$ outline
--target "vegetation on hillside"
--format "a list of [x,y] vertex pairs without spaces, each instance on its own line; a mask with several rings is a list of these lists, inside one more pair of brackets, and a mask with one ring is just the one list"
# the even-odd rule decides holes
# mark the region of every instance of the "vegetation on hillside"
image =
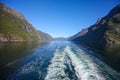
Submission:
[[36,40],[51,39],[51,37],[47,34],[37,30],[30,24],[29,23],[24,17],[23,15],[13,10],[8,7],[7,7],[3,4],[1,2],[0,7],[0,41],[23,41],[28,40],[26,41]]

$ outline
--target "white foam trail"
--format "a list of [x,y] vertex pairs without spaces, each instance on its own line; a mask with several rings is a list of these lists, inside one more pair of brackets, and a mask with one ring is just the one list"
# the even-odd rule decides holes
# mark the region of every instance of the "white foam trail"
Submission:
[[66,67],[67,68],[65,64],[67,63],[66,59],[67,61],[66,54],[67,53],[65,53],[59,49],[56,49],[54,56],[51,61],[51,63],[48,68],[47,75],[45,78],[45,80],[70,80],[68,76],[65,72]]
[[[73,73],[76,73],[71,75],[75,75],[77,76],[77,80],[112,80],[114,79],[116,80],[120,80],[117,78],[119,78],[117,73],[108,66],[106,65],[101,61],[93,57],[86,54],[85,53],[84,51],[76,47],[70,46],[67,45],[64,49],[59,49],[59,48],[55,50],[54,56],[51,61],[51,63],[47,69],[48,69],[47,74],[45,78],[45,80],[76,80],[76,79],[71,78],[68,76],[70,75],[65,72],[65,71],[68,67],[69,66],[70,69],[71,67],[71,70],[76,71]],[[71,62],[74,67],[73,67],[70,65],[69,65]],[[112,76],[113,78],[110,77]],[[68,66],[66,66],[67,64]]]
[[79,55],[75,54],[71,49],[70,46],[67,46],[64,51],[67,53],[70,58],[75,70],[76,74],[78,78],[78,80],[106,80],[104,76],[100,74],[99,70],[98,69],[95,65],[89,58],[89,56],[85,55],[83,51],[78,51],[80,52]]

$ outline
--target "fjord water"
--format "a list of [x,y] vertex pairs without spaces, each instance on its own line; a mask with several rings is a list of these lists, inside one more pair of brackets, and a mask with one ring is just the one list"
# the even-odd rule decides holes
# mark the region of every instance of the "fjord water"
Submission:
[[4,77],[8,80],[120,80],[120,74],[111,68],[106,64],[98,58],[97,58],[91,54],[94,53],[92,50],[87,50],[86,48],[80,47],[73,43],[68,41],[41,41],[37,42],[32,42],[24,43],[26,42],[18,43],[2,43],[0,47],[0,76]]

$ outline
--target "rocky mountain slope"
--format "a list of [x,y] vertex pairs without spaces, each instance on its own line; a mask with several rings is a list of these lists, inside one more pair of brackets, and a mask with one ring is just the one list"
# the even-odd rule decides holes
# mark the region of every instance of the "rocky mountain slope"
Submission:
[[37,30],[28,22],[22,14],[8,7],[1,3],[0,4],[0,41],[25,41],[40,40],[52,39],[52,37],[47,34]]
[[69,38],[71,40],[73,40],[84,35],[88,32],[88,28],[84,28],[86,29],[82,29],[81,31],[74,35]]
[[118,5],[111,10],[108,14],[108,15],[102,18],[99,18],[97,22],[93,25],[86,29],[83,29],[82,31],[75,35],[69,38],[70,40],[75,41],[78,43],[89,46],[91,48],[92,48],[102,51],[102,54],[106,56],[107,56],[107,58],[111,59],[111,61],[117,62],[117,63],[119,67],[119,72],[120,70],[120,64],[119,66],[120,62],[120,4]]
[[110,11],[108,15],[102,18],[99,18],[97,22],[93,25],[91,26],[87,29],[83,29],[82,31],[75,35],[70,38],[71,40],[75,41],[79,41],[81,43],[94,46],[100,48],[102,47],[103,48],[107,47],[120,43],[120,5],[118,5]]

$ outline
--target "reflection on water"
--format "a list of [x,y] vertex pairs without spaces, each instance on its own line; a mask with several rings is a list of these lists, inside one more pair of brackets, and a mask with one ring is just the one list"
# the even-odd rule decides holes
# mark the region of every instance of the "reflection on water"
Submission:
[[112,62],[115,64],[110,64],[114,67],[120,72],[120,44],[116,44],[118,45],[114,45],[108,48],[107,49],[105,53],[104,51],[105,56],[107,56],[111,61]]
[[120,44],[112,46],[109,48],[108,48],[106,52],[107,56],[111,57],[113,59],[118,62],[120,62]]
[[37,42],[17,42],[13,43],[15,42],[9,43],[5,42],[7,43],[0,43],[0,78],[6,76],[8,72],[12,71],[11,70],[16,68],[26,56],[33,53],[32,49],[33,49],[39,46],[43,46],[49,44],[47,41],[37,41],[39,42],[35,41]]

